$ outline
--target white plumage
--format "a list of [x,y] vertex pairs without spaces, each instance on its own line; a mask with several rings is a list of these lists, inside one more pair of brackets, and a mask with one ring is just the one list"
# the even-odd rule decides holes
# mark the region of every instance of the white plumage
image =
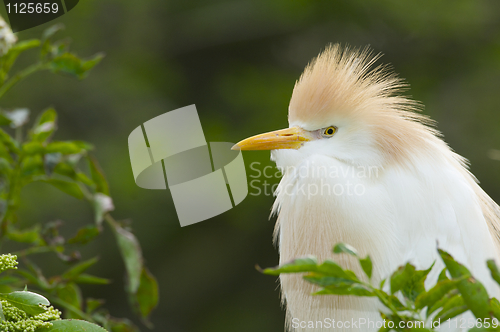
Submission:
[[[408,261],[425,270],[436,261],[427,283],[434,283],[443,267],[436,250],[436,243],[469,268],[475,277],[485,285],[491,297],[500,294],[486,267],[486,259],[498,258],[500,214],[498,205],[481,189],[467,169],[466,160],[453,152],[441,139],[427,118],[416,113],[419,104],[400,95],[403,82],[383,67],[369,69],[377,58],[366,51],[350,51],[336,45],[328,48],[309,65],[295,86],[289,108],[290,129],[257,136],[237,143],[242,150],[272,149],[271,157],[283,171],[284,175],[277,189],[273,212],[278,215],[275,233],[279,244],[280,264],[303,255],[316,255],[320,261],[329,258],[361,274],[357,261],[345,255],[335,255],[330,251],[336,242],[345,242],[357,248],[361,255],[370,254],[374,265],[373,278],[376,283]],[[316,321],[328,318],[345,321],[360,317],[373,320],[380,320],[375,299],[346,296],[310,296],[316,287],[304,281],[300,275],[282,275],[280,279],[284,301],[287,308],[287,328],[298,331],[321,331],[321,329],[293,329],[294,321]],[[374,328],[349,328],[344,331],[370,331]],[[329,136],[324,129],[334,126],[335,133]]]

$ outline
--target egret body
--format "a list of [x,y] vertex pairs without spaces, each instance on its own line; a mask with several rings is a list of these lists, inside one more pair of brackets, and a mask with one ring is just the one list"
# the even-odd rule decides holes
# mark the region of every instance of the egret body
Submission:
[[[271,157],[284,174],[277,189],[273,211],[277,216],[275,236],[279,246],[280,264],[303,255],[316,255],[319,261],[332,258],[345,267],[362,274],[357,262],[346,255],[334,256],[331,250],[335,243],[344,242],[356,247],[361,255],[370,254],[374,264],[373,278],[375,283],[387,277],[399,266],[409,261],[420,269],[426,269],[436,262],[427,282],[434,283],[443,266],[437,254],[436,243],[469,268],[474,276],[484,284],[491,296],[497,296],[499,292],[486,267],[486,260],[499,257],[500,208],[480,187],[475,178],[468,170],[466,159],[451,150],[427,117],[419,114],[419,104],[401,94],[405,83],[383,66],[371,68],[378,58],[367,51],[348,50],[336,45],[329,47],[308,65],[293,90],[288,112],[289,128],[252,137],[238,143],[235,147],[244,150],[271,150]],[[350,321],[362,317],[373,321],[380,320],[376,299],[350,296],[310,296],[318,288],[304,281],[301,275],[280,276],[283,299],[287,308],[287,328],[298,331],[322,331],[318,329],[299,328],[294,322],[319,321],[330,318],[340,321]],[[363,327],[349,327],[344,331],[369,331],[376,329]]]

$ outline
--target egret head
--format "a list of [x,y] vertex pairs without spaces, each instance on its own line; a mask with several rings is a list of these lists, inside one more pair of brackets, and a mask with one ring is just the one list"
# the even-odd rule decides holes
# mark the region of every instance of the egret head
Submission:
[[425,137],[437,133],[423,124],[430,122],[427,118],[414,112],[418,109],[418,103],[399,94],[406,84],[385,66],[372,67],[381,55],[374,55],[367,49],[361,51],[342,48],[337,44],[328,47],[308,65],[293,89],[288,116],[289,128],[254,136],[239,142],[233,149],[250,150],[273,150],[274,159],[287,156],[287,159],[299,161],[305,157],[315,154],[331,157],[350,164],[383,166],[389,163],[405,163],[411,155],[425,143]]

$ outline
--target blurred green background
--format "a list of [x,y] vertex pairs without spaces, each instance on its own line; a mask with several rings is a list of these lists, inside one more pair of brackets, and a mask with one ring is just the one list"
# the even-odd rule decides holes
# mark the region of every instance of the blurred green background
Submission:
[[[497,0],[411,1],[390,0],[312,1],[259,0],[223,1],[180,1],[82,0],[76,8],[57,20],[17,34],[20,39],[38,37],[44,29],[56,22],[63,22],[67,28],[59,36],[70,36],[74,41],[71,48],[84,58],[102,50],[107,55],[84,82],[43,72],[18,85],[4,97],[2,108],[26,106],[35,114],[52,104],[60,114],[58,139],[87,140],[96,146],[95,154],[108,177],[115,206],[114,218],[132,220],[133,228],[141,242],[148,265],[160,283],[160,305],[151,317],[156,331],[189,332],[216,331],[282,331],[284,318],[276,278],[257,273],[253,265],[270,266],[278,263],[277,251],[272,244],[273,219],[268,220],[273,199],[269,192],[257,196],[254,187],[244,202],[224,214],[192,226],[180,228],[169,191],[143,190],[135,185],[128,156],[127,136],[138,125],[162,113],[196,103],[207,140],[236,142],[251,135],[287,126],[287,107],[294,83],[307,63],[330,42],[362,47],[369,44],[374,51],[386,54],[379,63],[391,63],[397,72],[411,84],[411,96],[425,104],[425,113],[435,119],[449,144],[472,163],[472,170],[495,201],[500,201],[500,92],[500,4]],[[24,204],[21,208],[21,222],[26,225],[60,219],[66,223],[61,232],[71,235],[80,226],[92,220],[92,211],[86,204],[42,184],[32,184],[23,191]],[[87,295],[106,299],[112,315],[132,317],[124,292],[123,265],[109,229],[83,253],[87,258],[98,253],[102,260],[89,272],[115,280],[112,285],[83,288]],[[259,170],[271,164],[268,151],[244,154],[246,164],[260,161]],[[60,271],[61,263],[47,256],[43,263],[53,271]],[[272,185],[280,179],[273,177],[266,180]],[[31,62],[28,55],[18,65]],[[263,182],[253,185],[264,190]],[[248,175],[257,174],[248,167]]]

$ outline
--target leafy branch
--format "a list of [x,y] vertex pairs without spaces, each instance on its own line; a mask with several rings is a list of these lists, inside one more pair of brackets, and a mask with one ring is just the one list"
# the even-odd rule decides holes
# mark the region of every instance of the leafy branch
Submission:
[[[345,269],[332,260],[326,260],[320,264],[314,256],[301,257],[276,267],[263,269],[258,268],[261,272],[271,275],[279,275],[283,273],[305,273],[303,277],[307,282],[319,286],[319,290],[311,295],[347,295],[365,297],[377,297],[379,301],[386,309],[380,312],[381,317],[385,322],[379,331],[399,331],[414,330],[431,332],[440,326],[453,326],[451,319],[468,311],[472,312],[476,319],[468,331],[500,331],[500,302],[495,298],[490,298],[484,286],[472,276],[469,270],[458,262],[448,253],[438,248],[439,256],[446,266],[440,273],[436,284],[426,291],[424,284],[434,265],[425,270],[418,270],[410,263],[399,267],[390,277],[390,286],[386,284],[386,279],[382,280],[379,285],[372,285],[372,262],[369,256],[364,258],[360,257],[355,249],[347,244],[339,243],[333,248],[333,252],[337,254],[344,253],[357,258],[368,281],[364,281],[351,270]],[[500,271],[493,260],[488,260],[487,265],[494,280],[500,284]]]
[[[147,326],[151,327],[149,316],[158,303],[158,284],[145,265],[139,242],[126,223],[115,220],[110,213],[114,208],[107,181],[97,161],[91,154],[93,146],[86,142],[74,140],[62,141],[53,139],[57,129],[57,112],[52,108],[45,109],[28,128],[30,111],[22,108],[10,110],[0,109],[0,123],[5,129],[0,129],[0,246],[16,243],[24,246],[16,252],[22,263],[21,268],[5,272],[0,278],[0,283],[12,291],[5,294],[16,293],[15,289],[30,285],[40,291],[38,295],[62,309],[64,318],[73,320],[79,327],[67,325],[66,321],[54,321],[53,326],[64,331],[82,331],[96,322],[109,331],[139,331],[138,327],[126,319],[113,318],[103,306],[104,300],[83,297],[80,286],[86,284],[105,285],[111,283],[108,279],[88,274],[87,270],[99,262],[97,258],[82,260],[78,249],[92,242],[103,232],[105,224],[115,235],[116,243],[124,262],[127,279],[126,290],[132,308]],[[75,77],[79,79],[85,78],[90,70],[101,61],[104,55],[98,54],[85,60],[70,52],[68,40],[51,41],[54,34],[63,28],[60,24],[46,30],[40,39],[16,42],[2,47],[6,52],[0,55],[0,98],[18,83],[36,72],[46,70]],[[59,220],[38,223],[28,228],[20,228],[17,214],[20,206],[20,191],[32,182],[42,182],[64,193],[89,204],[94,212],[94,220],[78,230],[74,236],[66,239],[58,232],[65,223]],[[60,275],[46,277],[43,271],[28,258],[32,255],[40,255],[51,254],[70,266]],[[10,72],[19,56],[26,51],[39,49],[39,61],[11,75]],[[6,301],[15,306],[8,296],[0,294],[0,301]],[[39,325],[40,331],[51,331],[49,325]],[[28,315],[27,306],[18,309]],[[10,310],[4,307],[0,314]]]

